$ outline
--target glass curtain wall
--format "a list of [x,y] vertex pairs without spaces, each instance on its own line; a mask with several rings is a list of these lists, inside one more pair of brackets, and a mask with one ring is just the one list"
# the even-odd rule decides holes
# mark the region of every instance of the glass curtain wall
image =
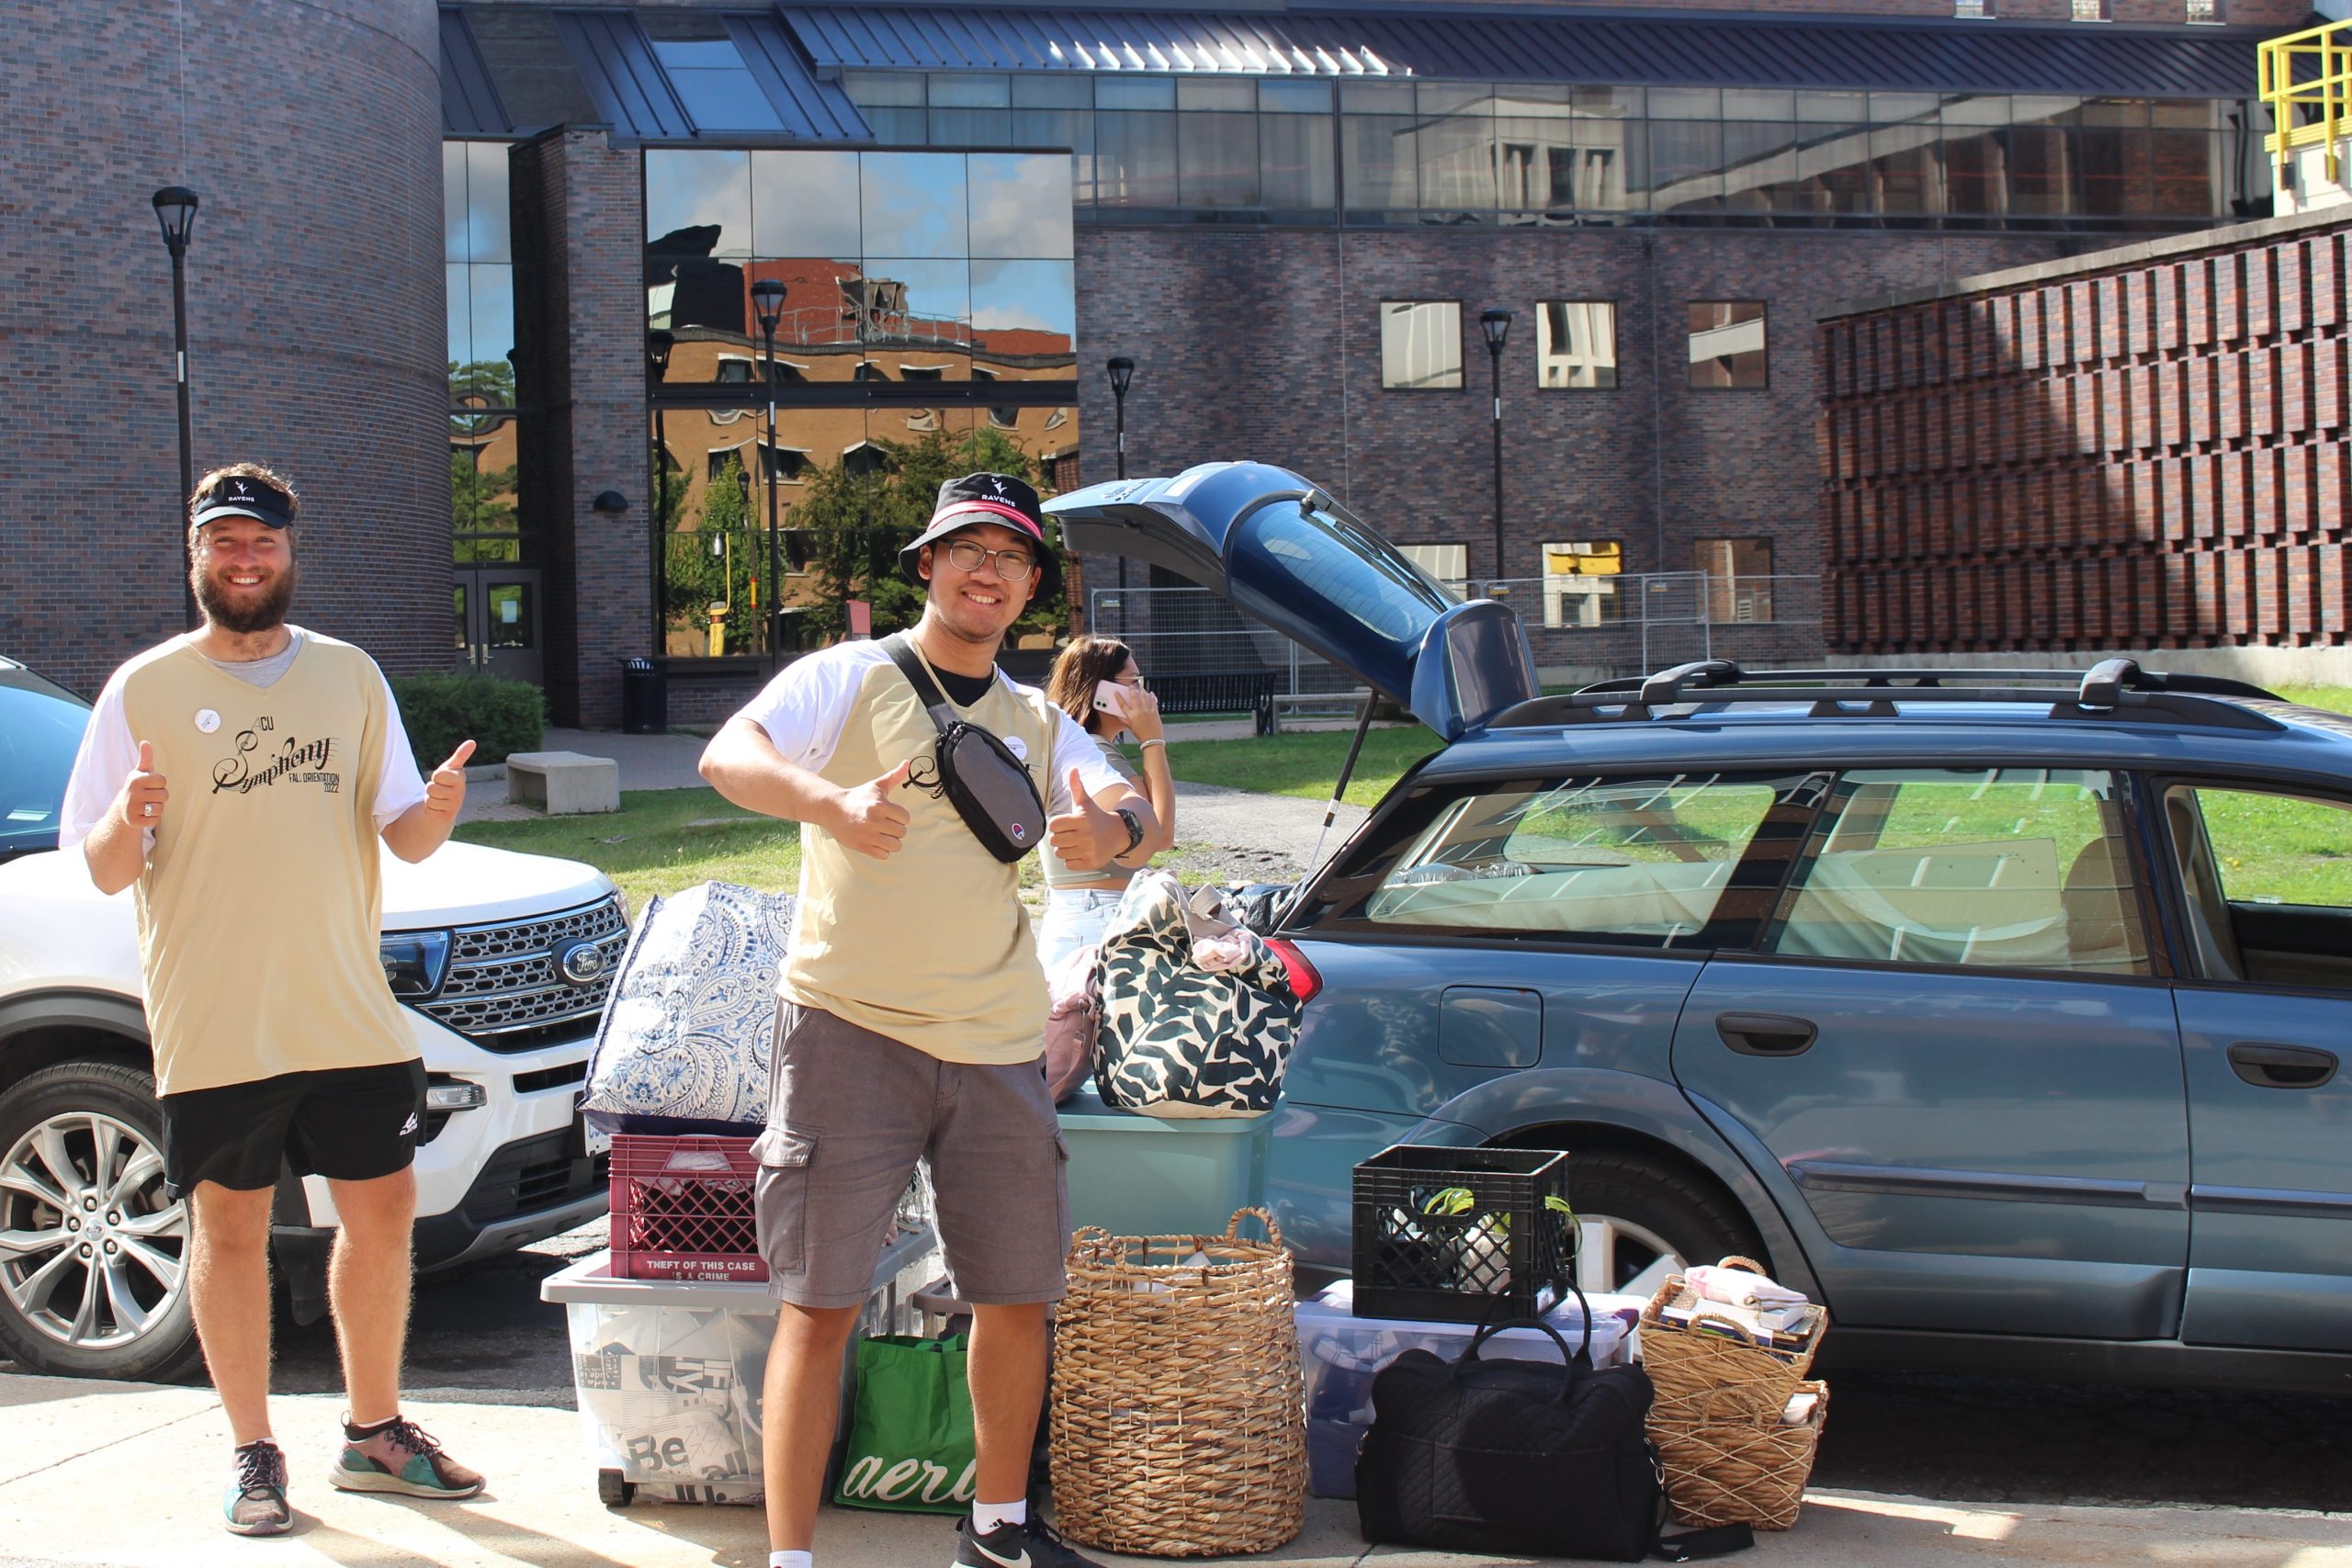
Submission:
[[453,547],[456,561],[521,563],[536,558],[535,545],[519,531],[516,390],[512,351],[514,345],[514,271],[510,232],[507,146],[502,142],[444,142],[445,251]]
[[2267,192],[2267,159],[2249,155],[2233,113],[2259,129],[2258,109],[2234,101],[1305,79],[1133,74],[848,72],[843,80],[884,141],[1071,148],[1080,221],[1530,225],[1621,221],[1812,226],[2154,230],[2197,226]]
[[[1049,493],[1076,482],[1071,165],[1067,153],[649,149],[645,154],[647,333],[652,377],[650,488],[662,567],[659,651],[676,657],[757,657],[821,646],[843,634],[852,598],[869,604],[876,635],[914,619],[922,592],[896,576],[896,549],[928,515],[940,481],[978,468],[1017,473]],[[1012,98],[969,88],[954,102],[895,106],[958,133],[1005,141]],[[770,281],[783,287],[771,363],[752,290]],[[763,381],[775,380],[774,438]]]

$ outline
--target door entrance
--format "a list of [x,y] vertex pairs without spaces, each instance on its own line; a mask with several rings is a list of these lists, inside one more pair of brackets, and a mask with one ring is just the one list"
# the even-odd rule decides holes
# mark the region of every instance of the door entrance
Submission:
[[456,667],[461,671],[489,673],[537,685],[543,682],[541,609],[541,571],[537,568],[503,566],[456,568],[453,574],[453,624]]

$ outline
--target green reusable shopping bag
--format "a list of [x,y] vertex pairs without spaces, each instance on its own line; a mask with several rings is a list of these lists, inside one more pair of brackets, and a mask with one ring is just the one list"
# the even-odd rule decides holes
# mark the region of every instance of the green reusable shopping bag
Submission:
[[855,1401],[834,1503],[854,1507],[948,1514],[967,1513],[975,1495],[976,1452],[973,1415],[967,1379],[967,1336],[931,1339],[910,1336],[877,1336],[860,1340],[855,1352]]

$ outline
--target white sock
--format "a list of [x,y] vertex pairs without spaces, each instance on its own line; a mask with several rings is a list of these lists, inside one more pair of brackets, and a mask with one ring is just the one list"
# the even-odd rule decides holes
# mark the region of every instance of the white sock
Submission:
[[770,1553],[769,1560],[770,1568],[813,1568],[813,1553],[808,1551],[775,1551]]
[[985,1535],[1007,1524],[1017,1526],[1026,1524],[1027,1504],[1024,1498],[1011,1503],[996,1504],[976,1502],[974,1506],[973,1527],[975,1534]]

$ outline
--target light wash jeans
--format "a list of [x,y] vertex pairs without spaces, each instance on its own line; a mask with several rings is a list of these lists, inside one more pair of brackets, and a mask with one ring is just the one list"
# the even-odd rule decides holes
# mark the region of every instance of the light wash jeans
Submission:
[[1050,977],[1069,956],[1081,947],[1100,942],[1123,897],[1125,888],[1066,888],[1048,890],[1045,914],[1039,935],[1039,956],[1046,974]]

